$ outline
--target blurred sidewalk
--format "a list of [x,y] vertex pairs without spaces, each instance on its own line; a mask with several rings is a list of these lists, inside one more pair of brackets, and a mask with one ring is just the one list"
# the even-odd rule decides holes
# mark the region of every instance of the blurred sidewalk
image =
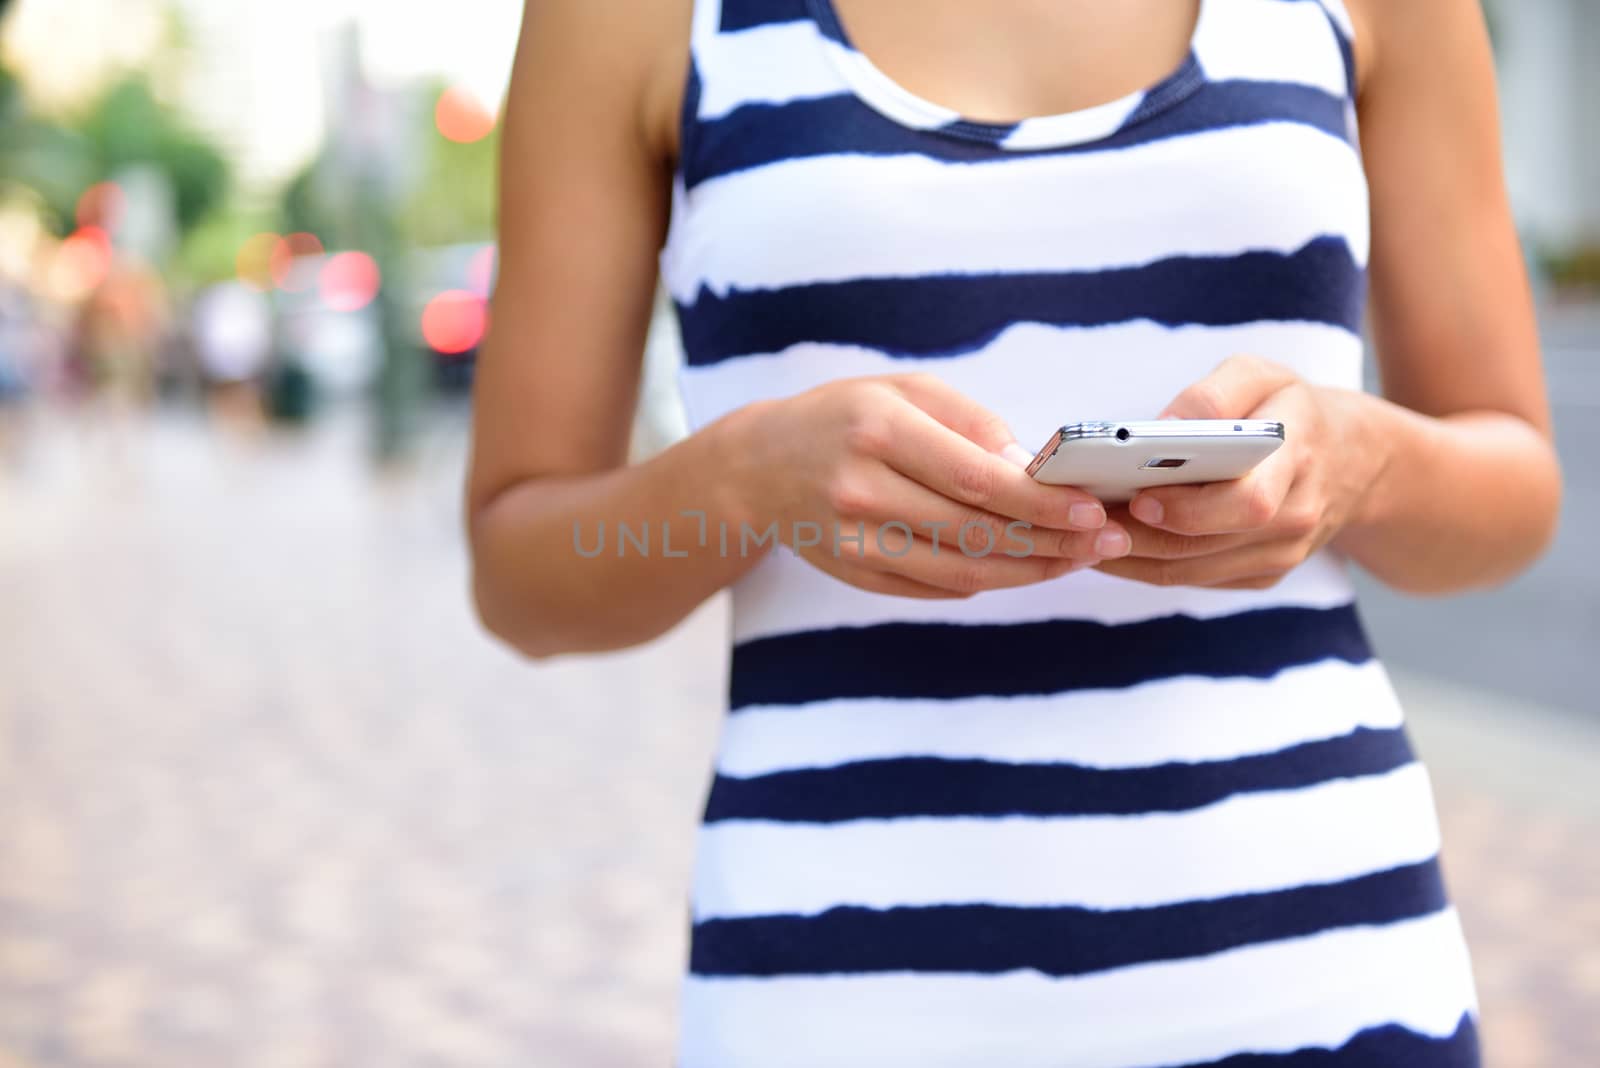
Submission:
[[[465,427],[460,415],[439,422],[411,468],[379,477],[365,467],[361,421],[336,417],[295,436],[220,433],[193,419],[133,420],[117,430],[42,417],[17,431],[0,461],[0,952],[0,1068],[98,1065],[149,1068],[406,1068],[410,1066],[600,1068],[667,1063],[684,944],[689,850],[719,713],[725,608],[718,598],[662,642],[625,654],[526,666],[482,637],[471,618],[458,507]],[[1446,873],[1473,940],[1491,1068],[1600,1065],[1600,857],[1594,847],[1600,800],[1591,786],[1600,725],[1396,670],[1421,750],[1431,763],[1446,827]]]

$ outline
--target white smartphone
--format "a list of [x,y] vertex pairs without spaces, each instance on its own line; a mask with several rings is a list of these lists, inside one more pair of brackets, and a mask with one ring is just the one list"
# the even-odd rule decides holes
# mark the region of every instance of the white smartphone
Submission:
[[1026,471],[1040,483],[1077,486],[1107,503],[1125,503],[1142,487],[1222,481],[1240,478],[1282,445],[1285,433],[1281,422],[1260,420],[1168,420],[1082,423],[1064,425],[1037,454]]

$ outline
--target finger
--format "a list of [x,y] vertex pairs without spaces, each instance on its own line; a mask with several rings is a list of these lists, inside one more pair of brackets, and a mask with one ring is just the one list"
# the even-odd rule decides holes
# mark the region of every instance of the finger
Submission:
[[1153,585],[1211,587],[1281,576],[1304,561],[1305,555],[1300,544],[1292,539],[1267,542],[1259,542],[1204,555],[1177,559],[1157,559],[1131,556],[1099,563],[1095,567],[1104,573]]
[[889,524],[902,524],[908,533],[958,550],[962,544],[976,551],[986,546],[1011,555],[1037,555],[1061,558],[1089,559],[1120,556],[1131,548],[1131,540],[1119,523],[1108,522],[1098,530],[1064,530],[1037,526],[958,503],[887,467],[878,467],[878,476],[859,487],[849,487],[832,502],[845,522],[861,521],[868,527],[864,537],[895,537]]
[[1095,497],[1077,488],[1040,484],[1019,467],[983,449],[978,444],[938,422],[931,415],[910,403],[896,407],[888,419],[888,443],[882,459],[901,474],[960,504],[1052,529],[1099,529],[1105,522],[1105,508]]
[[931,586],[900,575],[869,568],[856,561],[823,553],[808,552],[801,555],[811,565],[844,583],[869,592],[921,599],[963,599],[971,595]]
[[920,538],[896,539],[892,535],[881,545],[873,537],[844,549],[844,559],[867,568],[901,576],[922,584],[964,595],[988,590],[1024,586],[1058,577],[1074,569],[1087,566],[1091,561],[1035,556],[1018,558],[994,550],[979,556],[981,547],[971,544],[967,552],[951,544],[933,545],[930,540]]
[[1187,534],[1149,526],[1131,515],[1125,506],[1113,510],[1109,524],[1119,524],[1131,538],[1130,551],[1125,555],[1157,560],[1177,560],[1206,555],[1262,540],[1259,532],[1247,532],[1220,534]]
[[1183,390],[1161,413],[1161,418],[1202,419],[1223,419],[1242,418],[1254,411],[1273,394],[1300,380],[1293,372],[1284,366],[1253,356],[1233,356],[1224,360],[1208,375]]
[[1009,445],[1021,447],[1012,431],[1002,418],[931,373],[896,375],[892,380],[893,386],[908,400],[941,424],[989,452],[999,454]]
[[1213,483],[1149,488],[1139,491],[1129,504],[1129,512],[1142,523],[1150,527],[1191,535],[1217,534],[1256,530],[1266,526],[1277,516],[1294,483],[1295,468],[1291,458],[1280,450],[1241,478]]

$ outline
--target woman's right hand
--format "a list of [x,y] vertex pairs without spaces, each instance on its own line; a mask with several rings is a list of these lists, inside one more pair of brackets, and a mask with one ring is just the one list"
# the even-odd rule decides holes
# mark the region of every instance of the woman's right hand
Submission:
[[776,522],[779,539],[820,570],[867,591],[925,598],[961,598],[986,590],[1036,583],[1128,552],[1128,532],[1107,518],[1102,503],[1079,489],[1037,483],[1023,470],[1030,459],[1002,420],[932,375],[918,373],[843,379],[788,398],[751,404],[730,419],[726,468],[740,521],[760,535]]

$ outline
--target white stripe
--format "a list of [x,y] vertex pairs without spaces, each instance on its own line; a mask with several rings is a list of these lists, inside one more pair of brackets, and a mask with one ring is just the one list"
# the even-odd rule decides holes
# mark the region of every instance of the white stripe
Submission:
[[[825,281],[967,272],[1092,271],[1139,265],[1174,256],[1228,256],[1251,250],[1288,253],[1325,234],[1344,236],[1358,264],[1367,258],[1367,190],[1359,159],[1343,140],[1300,123],[1277,122],[1215,130],[1099,152],[1013,157],[981,164],[952,163],[915,154],[892,156],[825,155],[790,159],[705,180],[692,191],[694,211],[683,236],[700,253],[683,258],[684,270],[667,279],[675,299],[690,305],[703,284],[721,296],[733,288],[773,288]],[[760,234],[760,240],[728,240],[728,234]]]
[[1101,105],[1068,113],[1024,119],[999,143],[1006,150],[1024,150],[1062,144],[1081,143],[1106,137],[1117,131],[1144,101],[1146,94],[1139,92]]
[[878,908],[964,903],[1034,906],[1074,905],[1109,909],[1150,906],[1338,881],[1435,856],[1440,844],[1427,771],[1415,761],[1386,774],[1336,780],[1303,789],[1242,794],[1200,809],[1178,813],[1047,818],[915,818],[808,824],[734,820],[704,824],[699,833],[694,899],[696,919],[781,914],[814,914],[844,903]]
[[[1329,608],[1350,603],[1353,588],[1342,560],[1325,550],[1289,574],[1274,588],[1263,590],[1221,590],[1192,587],[1162,587],[1116,578],[1091,569],[1026,587],[990,591],[965,601],[904,598],[864,591],[832,578],[783,547],[773,552],[733,587],[733,641],[844,626],[868,626],[884,623],[1012,624],[1057,619],[1087,620],[1108,624],[1131,623],[1179,614],[1205,619],[1262,608],[1290,607]],[[730,552],[737,552],[737,533],[730,531]]]
[[722,0],[693,0],[691,20],[691,51],[697,54],[711,46],[718,36],[721,19]]
[[[1005,416],[1012,430],[1028,448],[1041,447],[1056,428],[1070,421],[1152,418],[1183,389],[1212,371],[1226,356],[1253,353],[1280,363],[1312,384],[1359,391],[1362,386],[1362,340],[1339,326],[1305,321],[1261,321],[1229,326],[1190,325],[1173,328],[1144,319],[1093,327],[1063,326],[1027,321],[1013,323],[982,347],[958,356],[921,359],[896,357],[866,346],[803,341],[776,353],[750,354],[681,370],[680,384],[701,425],[758,399],[785,398],[845,377],[931,372],[981,405]],[[1137,360],[1138,374],[1125,372]]]
[[687,978],[682,997],[681,1068],[854,1068],[964,1068],[976,1064],[1026,1068],[1119,1068],[1212,1061],[1240,1052],[1287,1052],[1307,1046],[1336,1048],[1364,1029],[1391,1023],[1434,1037],[1452,1034],[1463,1014],[1477,1009],[1466,950],[1453,908],[1416,919],[1377,927],[1344,928],[1178,962],[1149,964],[1063,980],[1024,970],[992,976],[897,973],[775,979]]
[[1355,28],[1351,17],[1343,0],[1316,0],[1332,18],[1345,38],[1353,43],[1355,38]]
[[1207,4],[1195,38],[1195,51],[1209,80],[1232,80],[1272,81],[1305,84],[1341,98],[1346,96],[1347,88],[1342,56],[1327,15],[1315,2],[1285,2],[1281,0],[1232,0]]
[[1403,714],[1383,666],[1375,661],[1360,665],[1331,661],[1287,670],[1270,680],[1181,677],[1118,690],[1090,690],[1039,697],[982,697],[954,700],[837,699],[796,706],[749,706],[728,717],[723,729],[717,770],[731,776],[754,776],[787,770],[907,756],[1018,762],[1061,762],[1096,768],[1132,768],[1175,762],[1215,761],[1273,752],[1303,743],[1339,737],[1361,727],[1384,729],[1402,726]]
[[849,87],[829,61],[824,48],[836,46],[822,38],[810,20],[763,25],[729,34],[720,34],[700,48],[697,59],[701,69],[702,91],[697,117],[706,121],[717,119],[748,103],[779,104],[849,92]]

